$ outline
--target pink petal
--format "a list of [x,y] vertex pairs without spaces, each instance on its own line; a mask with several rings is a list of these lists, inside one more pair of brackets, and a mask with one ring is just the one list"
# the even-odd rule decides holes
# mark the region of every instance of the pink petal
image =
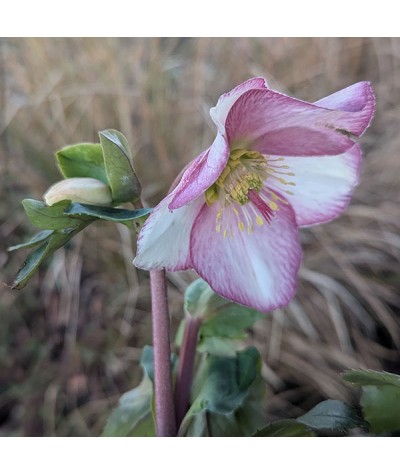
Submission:
[[226,118],[232,106],[237,100],[241,95],[250,90],[265,89],[267,88],[267,83],[265,79],[260,77],[256,77],[251,79],[250,79],[239,85],[229,92],[222,95],[219,99],[216,106],[210,109],[210,115],[212,119],[217,126],[219,131],[223,134],[225,129],[225,124]]
[[[235,226],[233,237],[223,237],[223,232],[216,232],[216,216],[220,206],[219,201],[210,206],[205,204],[201,210],[194,224],[191,236],[190,249],[192,263],[194,268],[203,279],[208,282],[215,292],[232,301],[266,312],[278,307],[286,305],[295,294],[297,272],[300,265],[302,253],[293,211],[290,207],[282,205],[280,210],[274,216],[270,225],[254,226],[254,231],[249,235],[246,229],[241,231]],[[239,213],[243,213],[243,207],[239,207]]]
[[173,211],[168,210],[168,206],[174,195],[172,193],[159,203],[146,221],[138,237],[137,246],[137,255],[133,262],[135,266],[147,270],[164,268],[169,271],[173,271],[184,270],[192,267],[190,259],[189,246],[191,228],[204,202],[204,198],[202,197],[186,206]]
[[315,102],[314,104],[328,109],[355,112],[362,110],[367,114],[373,115],[375,102],[374,94],[371,86],[369,82],[360,82],[343,89]]
[[[226,121],[226,132],[233,149],[235,144],[256,150],[263,154],[293,156],[308,156],[337,155],[351,148],[354,142],[349,135],[361,135],[369,125],[373,115],[375,102],[371,86],[367,83],[360,83],[325,99],[315,105],[292,98],[271,90],[252,90],[242,94],[229,111]],[[337,109],[326,108],[334,105]]]
[[215,182],[222,172],[225,167],[228,160],[230,151],[228,143],[224,137],[218,133],[210,149],[198,156],[187,169],[183,175],[181,180],[174,191],[174,197],[169,206],[171,210],[179,208],[189,203],[198,197],[208,189]]
[[[289,202],[295,213],[298,226],[305,226],[319,224],[332,220],[341,214],[348,207],[354,188],[358,182],[359,172],[361,161],[361,150],[359,145],[355,144],[351,149],[340,155],[308,158],[296,157],[285,158],[284,164],[289,166],[288,170],[296,175],[290,179],[297,185],[291,187],[280,185],[279,191]],[[265,183],[267,187],[274,188],[277,182],[269,178]],[[291,195],[284,191],[289,189],[295,194]]]

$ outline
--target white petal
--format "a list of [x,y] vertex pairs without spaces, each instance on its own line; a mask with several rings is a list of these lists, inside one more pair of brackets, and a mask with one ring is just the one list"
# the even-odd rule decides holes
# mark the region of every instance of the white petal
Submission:
[[173,192],[163,200],[159,204],[153,211],[145,223],[139,235],[137,245],[137,255],[133,262],[135,266],[147,270],[164,268],[169,271],[185,270],[191,267],[189,251],[189,246],[190,234],[193,223],[201,207],[204,203],[204,195],[198,198],[189,204],[178,209],[171,211],[167,208],[174,196]]
[[[278,184],[280,193],[287,199],[294,210],[296,217],[296,221],[299,226],[308,226],[327,222],[339,216],[348,206],[354,189],[358,182],[361,157],[360,145],[356,144],[348,151],[338,156],[312,157],[286,157],[282,163],[289,166],[288,171],[296,174],[289,179],[294,182],[295,186],[285,186],[270,178],[266,180],[265,185],[272,189]],[[286,190],[293,191],[293,195],[287,193]]]

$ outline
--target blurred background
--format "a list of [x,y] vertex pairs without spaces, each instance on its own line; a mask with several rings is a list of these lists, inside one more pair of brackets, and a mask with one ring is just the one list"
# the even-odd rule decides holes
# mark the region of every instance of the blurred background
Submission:
[[[135,153],[135,167],[144,188],[144,201],[153,206],[164,196],[178,171],[212,142],[215,131],[208,112],[221,94],[252,76],[265,76],[272,88],[311,102],[360,80],[371,80],[377,96],[377,111],[371,127],[361,141],[364,153],[361,182],[346,213],[332,223],[301,231],[305,254],[296,297],[287,308],[274,312],[255,325],[248,340],[257,347],[264,358],[263,373],[270,394],[265,410],[267,418],[297,417],[326,397],[355,403],[359,394],[341,380],[340,372],[347,368],[374,368],[399,373],[400,319],[400,214],[399,210],[400,180],[400,39],[378,38],[174,38],[101,39],[91,38],[51,39],[0,39],[0,318],[0,436],[98,436],[110,411],[122,393],[132,388],[141,378],[139,363],[142,345],[151,343],[149,284],[147,273],[132,267],[135,250],[126,227],[103,223],[92,225],[44,265],[24,290],[18,291],[9,288],[27,252],[6,253],[6,247],[23,241],[37,231],[27,222],[20,201],[26,197],[40,199],[47,188],[61,178],[54,160],[54,151],[70,143],[98,141],[97,131],[113,127],[126,135]],[[175,330],[182,317],[182,295],[187,285],[196,277],[192,272],[169,274],[170,307]]]

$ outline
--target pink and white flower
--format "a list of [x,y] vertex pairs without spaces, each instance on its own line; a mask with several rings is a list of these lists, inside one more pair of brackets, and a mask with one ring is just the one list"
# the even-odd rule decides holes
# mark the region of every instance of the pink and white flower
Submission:
[[138,252],[133,264],[147,270],[163,268],[172,272],[192,268],[219,294],[233,301],[265,312],[287,304],[295,293],[297,275],[302,256],[298,228],[327,222],[335,218],[345,210],[358,181],[362,149],[353,139],[362,135],[372,120],[375,106],[374,94],[369,82],[360,82],[333,94],[313,104],[292,98],[268,88],[264,78],[253,78],[238,86],[230,92],[221,96],[216,106],[209,112],[218,129],[213,145],[190,163],[177,186],[154,210],[143,227],[138,239]]

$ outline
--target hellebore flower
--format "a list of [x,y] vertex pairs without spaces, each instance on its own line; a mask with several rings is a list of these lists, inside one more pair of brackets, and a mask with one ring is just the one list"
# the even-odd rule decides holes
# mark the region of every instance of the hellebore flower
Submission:
[[143,227],[138,239],[138,250],[134,265],[147,270],[163,268],[172,271],[194,268],[215,292],[232,301],[264,311],[268,311],[287,304],[295,293],[297,274],[302,256],[298,228],[327,222],[337,217],[348,205],[352,192],[358,181],[361,153],[360,146],[352,139],[362,135],[371,122],[375,106],[374,94],[369,83],[359,82],[312,104],[286,96],[268,88],[263,78],[252,78],[222,96],[209,113],[217,128],[217,135],[212,145],[189,164],[176,187],[154,210]]

